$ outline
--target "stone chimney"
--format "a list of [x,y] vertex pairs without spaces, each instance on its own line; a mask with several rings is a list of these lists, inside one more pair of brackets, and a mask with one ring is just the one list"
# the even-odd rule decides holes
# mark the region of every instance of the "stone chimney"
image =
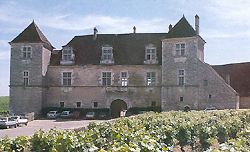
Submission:
[[94,27],[93,40],[96,40],[97,39],[97,35],[98,31],[96,27]]
[[172,25],[170,23],[169,26],[169,32],[172,28]]
[[133,33],[136,33],[136,27],[134,25],[133,29]]
[[199,35],[199,17],[196,13],[195,18],[195,30],[197,35]]

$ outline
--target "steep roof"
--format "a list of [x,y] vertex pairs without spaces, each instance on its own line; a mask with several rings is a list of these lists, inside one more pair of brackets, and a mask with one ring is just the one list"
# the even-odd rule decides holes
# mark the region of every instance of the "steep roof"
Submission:
[[215,71],[216,71],[225,81],[228,74],[230,78],[230,84],[240,95],[241,96],[250,96],[250,62],[245,62],[247,63],[240,63],[221,65],[216,65],[212,66]]
[[192,26],[189,23],[184,16],[177,22],[177,23],[168,33],[166,38],[172,38],[187,37],[191,37],[196,35],[196,33]]
[[[161,45],[161,39],[165,37],[168,33],[131,33],[129,34],[98,34],[96,40],[93,39],[93,35],[76,36],[66,45],[73,47],[75,55],[75,59],[76,65],[81,65],[92,64],[96,65],[100,64],[102,46],[109,45],[113,47],[113,51],[114,61],[116,65],[140,65],[144,64],[145,54],[145,46],[152,44],[157,48],[157,57],[160,65],[161,63],[162,48]],[[59,58],[54,55],[52,57],[51,65],[57,65],[60,61],[57,60],[61,58]]]
[[45,36],[38,27],[35,23],[34,20],[30,25],[15,38],[9,43],[28,43],[26,42],[33,43],[41,43],[39,42],[45,43],[48,48],[49,46],[49,50],[50,49],[54,48]]

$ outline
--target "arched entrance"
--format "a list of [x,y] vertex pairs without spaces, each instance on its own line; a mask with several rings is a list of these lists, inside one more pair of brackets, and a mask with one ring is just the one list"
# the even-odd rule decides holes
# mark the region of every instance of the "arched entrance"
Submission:
[[126,102],[122,101],[124,100],[117,99],[117,100],[112,101],[110,108],[111,112],[111,117],[114,118],[120,117],[120,112],[123,110],[127,110],[127,106]]

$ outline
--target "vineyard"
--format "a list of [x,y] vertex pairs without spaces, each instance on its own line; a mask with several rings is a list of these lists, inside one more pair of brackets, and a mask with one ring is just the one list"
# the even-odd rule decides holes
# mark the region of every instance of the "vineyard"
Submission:
[[99,124],[91,123],[87,129],[67,130],[62,131],[50,130],[49,132],[39,131],[30,137],[21,136],[14,139],[7,139],[9,138],[0,139],[0,151],[16,151],[53,152],[73,152],[84,151],[101,152],[112,151],[131,152],[176,151],[240,151],[245,152],[250,151],[250,110],[243,110],[239,111],[233,110],[223,110],[221,111],[202,111],[180,112],[175,111],[171,112],[155,113],[152,112],[140,115],[125,118],[121,118],[103,123]]

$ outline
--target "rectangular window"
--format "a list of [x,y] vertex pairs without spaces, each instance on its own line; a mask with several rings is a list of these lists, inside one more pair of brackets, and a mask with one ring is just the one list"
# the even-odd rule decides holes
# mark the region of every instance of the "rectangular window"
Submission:
[[32,55],[32,50],[30,46],[24,46],[22,50],[22,55],[23,59],[30,59]]
[[156,49],[154,48],[150,48],[146,49],[146,60],[156,60]]
[[156,102],[154,101],[152,101],[151,106],[154,107],[156,106]]
[[178,76],[178,84],[180,85],[184,85],[185,79],[184,81],[185,77],[185,71],[183,70],[179,70],[178,73],[179,71]]
[[64,108],[65,105],[63,101],[60,102],[60,107],[63,108]]
[[62,77],[63,81],[62,82],[64,86],[71,86],[72,84],[72,72],[63,72]]
[[179,43],[181,44],[176,44],[176,55],[179,56],[184,56],[185,54],[185,43]]
[[128,84],[128,73],[126,72],[121,72],[121,85],[123,86],[127,86]]
[[94,108],[97,108],[98,106],[98,102],[94,102]]
[[64,48],[66,49],[63,49],[62,54],[62,59],[65,61],[71,61],[72,60],[72,56],[73,52],[72,49],[68,48]]
[[76,102],[76,107],[79,108],[81,107],[81,102]]
[[23,84],[24,86],[28,86],[29,84],[29,72],[28,71],[24,71],[23,74]]
[[148,86],[153,85],[155,85],[156,81],[156,73],[154,72],[147,72],[147,84]]
[[110,86],[111,84],[111,72],[102,72],[102,85],[105,86]]
[[102,60],[112,60],[113,58],[113,48],[109,46],[105,46],[107,47],[102,47]]
[[182,98],[181,96],[179,99],[180,102],[183,102],[184,100],[183,96]]

